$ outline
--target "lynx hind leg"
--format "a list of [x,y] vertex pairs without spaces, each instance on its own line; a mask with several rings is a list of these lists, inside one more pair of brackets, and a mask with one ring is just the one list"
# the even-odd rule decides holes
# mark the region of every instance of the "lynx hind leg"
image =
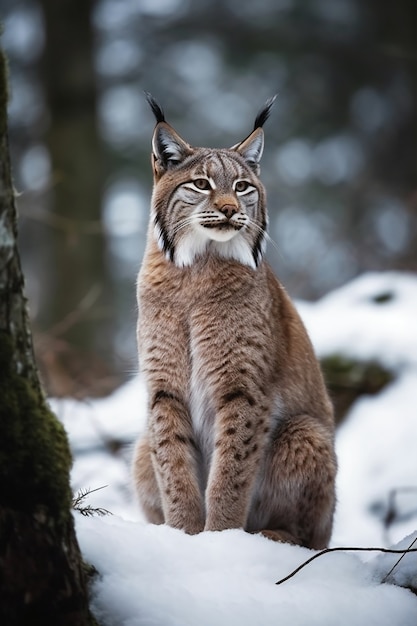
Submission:
[[335,486],[336,464],[332,432],[312,418],[306,415],[291,418],[277,433],[266,460],[265,473],[263,478],[257,503],[258,512],[254,511],[255,516],[262,522],[255,530],[271,540],[296,544],[315,549],[321,549],[327,546],[331,535],[335,502]]
[[142,509],[146,518],[150,523],[157,524],[163,524],[164,522],[160,493],[152,463],[150,449],[148,440],[145,435],[137,443],[134,455],[133,470],[136,492]]

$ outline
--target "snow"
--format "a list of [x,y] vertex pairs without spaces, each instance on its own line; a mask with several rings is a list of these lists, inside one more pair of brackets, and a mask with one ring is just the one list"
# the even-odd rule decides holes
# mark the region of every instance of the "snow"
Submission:
[[339,353],[365,360],[375,359],[389,367],[399,369],[404,366],[417,366],[417,285],[415,273],[386,272],[384,273],[367,273],[324,297],[317,303],[299,303],[299,310],[305,322],[318,354],[322,356]]
[[410,592],[398,587],[378,584],[374,577],[373,567],[352,554],[338,553],[326,555],[317,560],[289,581],[277,587],[274,583],[311,555],[307,549],[272,542],[262,537],[249,535],[239,530],[204,533],[192,537],[172,528],[123,521],[119,518],[108,517],[100,520],[93,518],[78,520],[78,534],[85,557],[100,568],[100,579],[94,585],[93,605],[97,618],[105,624],[133,626],[167,625],[172,626],[274,626],[281,624],[296,626],[354,625],[359,626],[414,626],[417,613],[417,600]]
[[[417,552],[406,555],[388,578],[390,584],[381,582],[401,555],[336,552],[321,556],[279,587],[274,584],[315,553],[304,548],[277,543],[236,530],[190,536],[172,528],[145,523],[130,487],[130,462],[133,442],[144,425],[146,400],[144,386],[137,376],[107,399],[85,402],[54,400],[50,402],[67,429],[75,457],[72,479],[74,490],[108,486],[88,495],[87,504],[108,509],[115,515],[89,518],[76,514],[77,533],[84,557],[100,571],[92,586],[92,609],[103,626],[223,626],[268,624],[362,626],[414,626],[417,622],[417,596],[397,585],[417,585]],[[366,274],[313,304],[297,303],[319,356],[341,354],[366,361],[378,360],[394,373],[394,380],[377,395],[359,398],[338,430],[336,443],[339,465],[337,488],[338,500],[332,546],[385,546],[397,543],[404,550],[416,539],[417,513],[417,277],[411,274],[391,272]],[[390,498],[395,500],[396,516],[387,528],[383,521],[388,512]],[[121,443],[118,454],[109,453],[113,441]]]

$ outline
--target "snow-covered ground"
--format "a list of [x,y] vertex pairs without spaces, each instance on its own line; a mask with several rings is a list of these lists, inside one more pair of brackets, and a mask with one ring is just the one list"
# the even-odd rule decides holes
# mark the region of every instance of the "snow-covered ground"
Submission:
[[[67,429],[75,457],[72,479],[75,491],[107,486],[88,495],[87,504],[111,510],[112,516],[87,518],[76,514],[77,532],[84,556],[100,573],[93,586],[92,608],[103,626],[246,626],[262,625],[415,626],[417,622],[417,597],[402,587],[381,583],[400,555],[346,552],[336,552],[320,557],[282,585],[274,584],[313,554],[308,549],[280,544],[236,530],[190,536],[165,526],[153,526],[144,522],[130,487],[130,462],[132,443],[144,425],[146,400],[143,385],[137,376],[107,399],[79,403],[70,399],[50,402]],[[302,303],[298,305],[319,356],[341,354],[367,361],[376,359],[395,373],[395,379],[376,396],[362,397],[355,403],[337,433],[338,472],[338,502],[332,546],[386,546],[401,541],[400,548],[407,548],[417,536],[417,405],[417,276],[393,272],[365,275],[313,304]],[[409,553],[394,570],[389,579],[417,588],[417,553]],[[126,443],[115,456],[106,449],[114,439]],[[391,503],[391,524],[384,524]]]

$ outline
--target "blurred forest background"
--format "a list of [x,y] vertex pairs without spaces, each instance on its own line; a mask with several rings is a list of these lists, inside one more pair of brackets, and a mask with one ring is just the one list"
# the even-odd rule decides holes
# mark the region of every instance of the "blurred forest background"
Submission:
[[136,369],[135,336],[135,281],[144,248],[151,188],[150,143],[154,120],[142,93],[150,90],[161,102],[172,125],[192,144],[224,147],[236,143],[250,132],[255,114],[266,98],[278,92],[277,102],[267,126],[262,176],[268,192],[271,236],[277,247],[269,245],[268,258],[293,297],[315,299],[366,270],[400,269],[417,271],[417,3],[413,0],[380,1],[374,0],[175,0],[0,0],[0,16],[3,26],[2,44],[10,63],[9,127],[15,186],[19,193],[20,245],[35,336],[36,350],[48,391],[55,395],[104,395]]

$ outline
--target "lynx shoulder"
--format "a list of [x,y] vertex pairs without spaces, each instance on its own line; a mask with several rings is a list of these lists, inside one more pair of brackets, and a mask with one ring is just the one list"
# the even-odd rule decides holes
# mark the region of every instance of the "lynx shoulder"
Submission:
[[331,534],[335,500],[335,478],[334,425],[332,407],[308,335],[290,299],[264,259],[267,222],[266,194],[258,174],[264,139],[262,127],[268,116],[274,99],[269,100],[257,116],[253,131],[241,142],[228,149],[192,148],[166,121],[162,109],[148,93],[148,99],[157,121],[152,140],[152,160],[154,186],[146,251],[138,279],[138,341],[140,370],[146,381],[148,396],[147,430],[137,443],[134,461],[134,479],[139,500],[149,522],[165,523],[189,533],[237,528],[313,548],[326,547]]

